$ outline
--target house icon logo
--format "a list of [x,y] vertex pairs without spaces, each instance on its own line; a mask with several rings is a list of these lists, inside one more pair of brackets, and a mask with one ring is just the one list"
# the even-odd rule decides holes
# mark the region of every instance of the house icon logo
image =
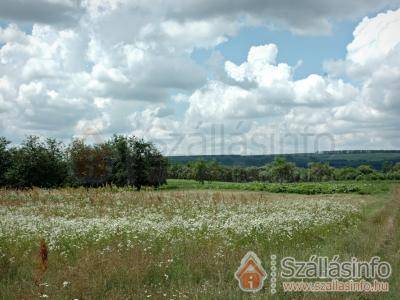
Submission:
[[240,289],[247,292],[256,292],[262,289],[264,285],[264,281],[267,277],[267,273],[262,266],[261,261],[255,253],[250,251],[241,259],[241,264],[235,273],[235,278],[238,280]]

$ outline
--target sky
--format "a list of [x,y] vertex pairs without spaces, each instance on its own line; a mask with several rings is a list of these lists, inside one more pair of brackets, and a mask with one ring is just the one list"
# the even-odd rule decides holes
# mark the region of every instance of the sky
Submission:
[[133,135],[152,141],[165,155],[302,153],[329,150],[362,149],[400,149],[400,0],[381,1],[353,0],[322,1],[224,0],[149,0],[1,0],[0,5],[0,135],[18,144],[28,135],[56,138],[66,143],[80,137],[90,143],[103,141],[115,134]]

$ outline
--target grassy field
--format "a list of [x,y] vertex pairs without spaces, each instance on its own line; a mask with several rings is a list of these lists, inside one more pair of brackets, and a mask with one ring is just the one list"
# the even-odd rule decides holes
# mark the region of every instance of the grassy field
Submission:
[[[400,186],[372,182],[367,193],[356,191],[345,194],[329,194],[307,195],[253,191],[246,186],[242,191],[234,191],[232,187],[210,187],[195,191],[189,182],[183,190],[175,181],[170,183],[170,190],[134,192],[130,190],[106,188],[92,189],[67,189],[51,190],[37,189],[25,191],[0,190],[0,299],[34,299],[38,298],[61,299],[290,299],[397,299],[400,292],[399,278],[400,232],[399,228]],[[393,274],[390,280],[390,292],[383,294],[339,294],[283,293],[278,284],[278,294],[271,296],[268,287],[252,296],[242,292],[233,276],[244,254],[250,250],[256,252],[268,270],[270,254],[275,254],[279,257],[292,256],[298,259],[308,259],[311,254],[330,256],[337,254],[343,259],[353,257],[369,260],[371,256],[378,255],[392,264]],[[48,246],[48,261],[43,265],[39,255],[41,238]]]

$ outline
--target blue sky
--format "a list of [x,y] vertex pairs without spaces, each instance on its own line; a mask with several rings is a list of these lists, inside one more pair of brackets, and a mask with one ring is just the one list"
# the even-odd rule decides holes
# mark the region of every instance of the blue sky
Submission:
[[351,42],[353,37],[352,33],[359,20],[356,21],[347,21],[335,23],[331,34],[320,36],[300,36],[284,30],[270,30],[265,27],[248,27],[241,29],[237,36],[232,37],[227,41],[218,46],[214,49],[196,49],[192,55],[195,60],[200,63],[204,63],[210,56],[213,51],[219,51],[226,59],[238,64],[246,60],[248,51],[251,46],[274,43],[279,47],[278,62],[286,62],[294,66],[298,61],[302,61],[301,66],[295,71],[295,78],[297,79],[305,77],[312,73],[323,74],[323,61],[331,59],[340,59],[345,57],[347,44]]

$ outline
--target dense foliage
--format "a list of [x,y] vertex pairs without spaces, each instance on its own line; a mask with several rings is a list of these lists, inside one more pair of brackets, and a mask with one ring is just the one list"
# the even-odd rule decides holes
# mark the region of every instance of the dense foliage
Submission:
[[328,163],[310,162],[307,168],[296,167],[294,163],[286,161],[283,157],[278,157],[272,162],[262,167],[223,166],[216,161],[205,161],[201,160],[187,163],[188,164],[171,164],[169,168],[169,178],[176,179],[192,179],[203,183],[207,181],[240,182],[250,182],[254,181],[276,183],[307,182],[335,181],[352,180],[400,180],[400,163],[392,164],[387,162],[383,171],[374,170],[370,165],[361,165],[356,168],[351,167],[339,168],[331,167]]
[[30,136],[19,146],[10,147],[6,139],[0,137],[0,186],[21,188],[26,187],[54,187],[67,185],[74,186],[98,186],[109,184],[120,186],[133,186],[139,190],[144,186],[152,186],[157,187],[166,181],[167,161],[153,145],[135,137],[115,136],[107,142],[91,145],[86,144],[81,140],[75,140],[67,147],[53,139],[42,140],[37,137]]

